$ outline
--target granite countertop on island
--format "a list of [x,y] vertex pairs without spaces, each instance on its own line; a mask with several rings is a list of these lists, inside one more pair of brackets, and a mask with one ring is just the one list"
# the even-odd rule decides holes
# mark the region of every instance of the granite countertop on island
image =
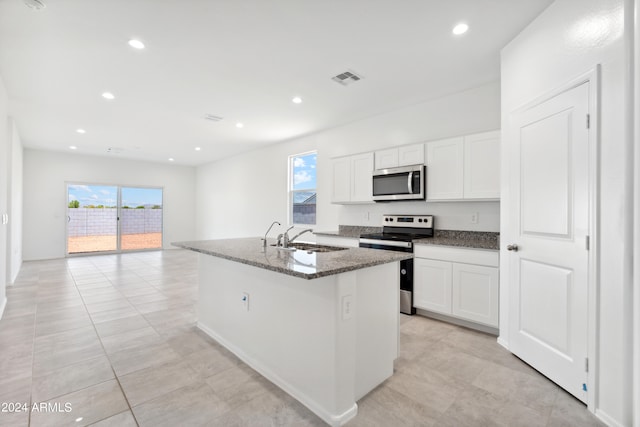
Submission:
[[493,232],[463,231],[455,230],[435,230],[434,237],[413,240],[414,244],[421,244],[460,247],[474,249],[499,250],[499,232]]
[[388,263],[413,258],[413,253],[396,252],[362,248],[350,248],[329,252],[314,252],[310,253],[304,250],[288,251],[278,249],[271,245],[276,241],[272,239],[268,239],[266,250],[260,237],[247,238],[176,242],[172,245],[204,254],[213,256],[305,279],[313,279]]

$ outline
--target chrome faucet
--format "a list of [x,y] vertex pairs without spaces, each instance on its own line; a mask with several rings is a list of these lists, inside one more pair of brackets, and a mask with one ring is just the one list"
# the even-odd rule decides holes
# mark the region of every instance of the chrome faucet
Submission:
[[267,236],[272,227],[276,224],[280,226],[281,225],[278,221],[274,221],[270,226],[266,232],[264,238],[262,239],[263,241],[263,248],[266,248],[267,244]]
[[295,226],[291,226],[283,233],[282,238],[282,247],[287,249],[290,242],[290,240],[288,235],[288,231],[290,231]]
[[307,232],[311,232],[314,230],[312,229],[305,229],[294,236],[288,239],[288,243],[290,243],[294,241],[296,239],[301,235]]

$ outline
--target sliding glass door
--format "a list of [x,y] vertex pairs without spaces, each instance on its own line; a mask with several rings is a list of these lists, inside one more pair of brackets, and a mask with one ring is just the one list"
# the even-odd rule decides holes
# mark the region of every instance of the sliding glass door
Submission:
[[105,185],[81,184],[67,184],[67,254],[83,254],[101,252],[113,252],[162,248],[162,188],[125,187]]
[[121,233],[120,237],[121,247],[122,250],[129,250],[152,249],[162,248],[162,217],[163,213],[162,204],[162,189],[156,188],[144,188],[122,187],[121,192],[120,229]]

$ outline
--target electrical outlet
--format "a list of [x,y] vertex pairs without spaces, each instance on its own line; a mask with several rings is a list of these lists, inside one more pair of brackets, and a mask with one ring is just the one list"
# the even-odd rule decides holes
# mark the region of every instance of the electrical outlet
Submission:
[[342,319],[344,320],[348,320],[352,318],[353,316],[353,296],[351,295],[345,295],[342,299]]
[[476,224],[478,223],[479,213],[477,212],[473,212],[471,216],[471,222],[472,224]]
[[369,212],[365,212],[363,218],[365,221],[369,221],[370,219],[370,214]]
[[242,304],[245,311],[249,311],[249,293],[244,292],[243,294],[242,292],[241,298]]

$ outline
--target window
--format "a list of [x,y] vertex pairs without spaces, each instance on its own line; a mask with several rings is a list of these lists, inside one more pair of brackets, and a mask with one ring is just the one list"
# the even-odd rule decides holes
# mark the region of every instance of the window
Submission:
[[316,198],[317,194],[316,185],[316,165],[317,153],[316,151],[295,155],[289,157],[289,207],[290,223],[295,224],[316,224]]

